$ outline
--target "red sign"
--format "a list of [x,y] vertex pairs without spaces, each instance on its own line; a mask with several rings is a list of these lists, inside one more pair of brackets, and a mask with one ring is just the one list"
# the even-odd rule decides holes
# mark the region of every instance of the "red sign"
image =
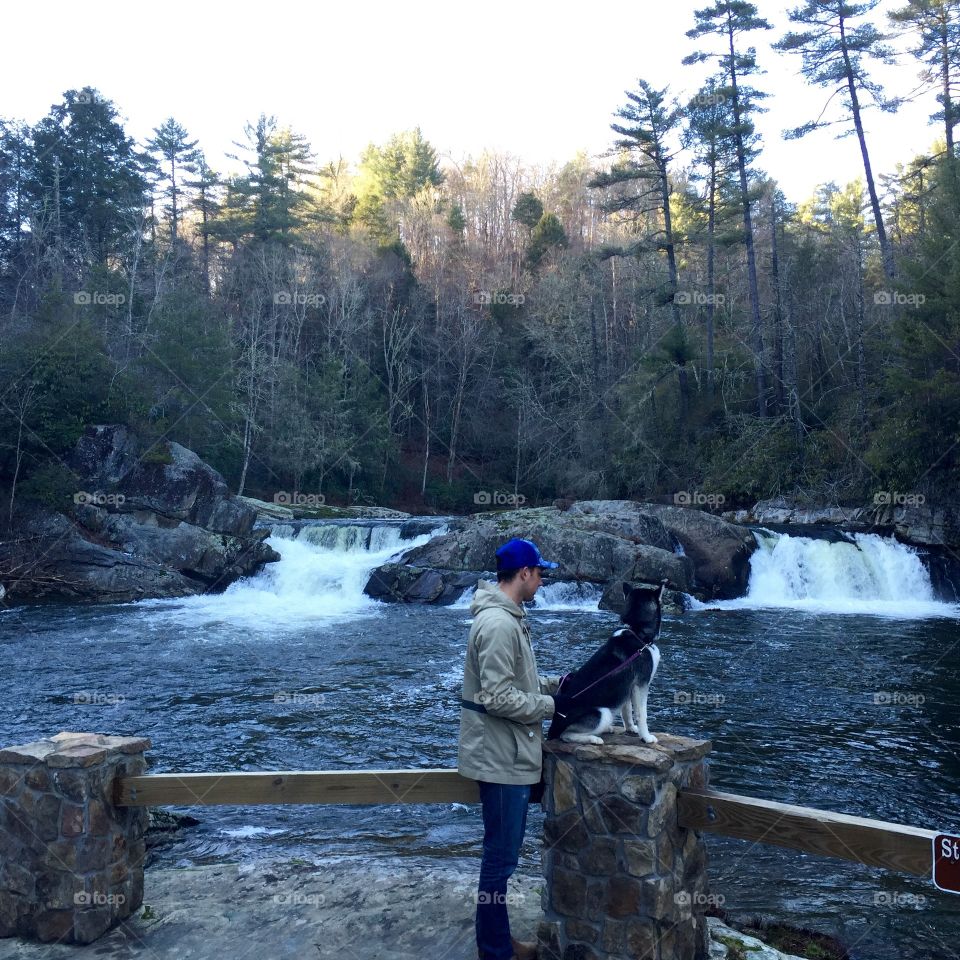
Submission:
[[960,894],[960,836],[945,834],[937,834],[933,840],[933,882],[937,889],[947,892]]

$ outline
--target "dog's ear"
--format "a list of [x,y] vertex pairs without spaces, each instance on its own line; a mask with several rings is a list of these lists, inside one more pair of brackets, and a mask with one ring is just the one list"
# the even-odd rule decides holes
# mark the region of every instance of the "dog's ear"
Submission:
[[631,590],[632,589],[630,584],[626,582],[622,582],[622,588],[623,594],[625,599],[629,598]]

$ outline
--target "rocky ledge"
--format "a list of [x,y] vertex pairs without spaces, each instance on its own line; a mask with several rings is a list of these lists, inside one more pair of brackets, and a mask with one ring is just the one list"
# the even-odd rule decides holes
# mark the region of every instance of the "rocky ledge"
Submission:
[[73,503],[58,511],[34,505],[17,511],[13,536],[0,543],[0,583],[5,589],[7,602],[50,600],[117,602],[223,591],[232,581],[257,571],[264,563],[280,560],[279,554],[263,542],[270,531],[253,529],[258,512],[230,492],[222,476],[190,450],[172,441],[147,450],[124,425],[88,426],[67,462],[76,479]]
[[905,543],[920,547],[960,549],[960,511],[954,503],[936,503],[922,494],[902,494],[884,491],[876,495],[874,503],[867,505],[805,504],[782,497],[759,501],[749,510],[727,511],[722,517],[732,522],[773,527],[825,527],[848,532],[863,532],[895,537]]
[[623,597],[618,587],[621,581],[656,583],[666,579],[673,594],[688,593],[702,599],[733,598],[746,592],[750,556],[757,544],[750,530],[699,510],[643,502],[591,500],[550,507],[483,513],[449,521],[449,531],[372,572],[364,592],[380,600],[449,604],[482,576],[490,576],[496,548],[512,536],[533,539],[545,557],[561,564],[551,574],[551,579],[595,584],[605,589],[601,607],[615,610]]
[[[370,860],[266,861],[179,867],[150,867],[146,872],[143,905],[136,914],[86,947],[59,943],[39,944],[16,939],[0,940],[0,958],[35,960],[126,958],[140,951],[149,958],[185,958],[217,960],[242,944],[248,955],[276,958],[326,958],[389,957],[393,960],[419,960],[430,955],[452,960],[475,960],[477,953],[474,927],[479,859],[424,867],[399,858]],[[512,933],[520,939],[534,940],[540,916],[543,877],[522,866],[508,881],[508,899]],[[711,960],[732,960],[746,956],[760,960],[797,960],[710,918]]]

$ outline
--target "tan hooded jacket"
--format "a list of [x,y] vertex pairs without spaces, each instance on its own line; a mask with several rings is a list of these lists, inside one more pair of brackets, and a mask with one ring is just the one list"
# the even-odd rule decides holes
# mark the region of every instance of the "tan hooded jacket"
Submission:
[[462,691],[462,700],[484,706],[486,713],[461,706],[460,731],[458,749],[458,770],[461,775],[473,779],[508,784],[534,784],[540,781],[542,764],[543,718],[554,716],[554,702],[552,696],[559,684],[560,676],[539,677],[524,610],[504,594],[494,582],[480,580],[471,605],[473,621],[468,641]]

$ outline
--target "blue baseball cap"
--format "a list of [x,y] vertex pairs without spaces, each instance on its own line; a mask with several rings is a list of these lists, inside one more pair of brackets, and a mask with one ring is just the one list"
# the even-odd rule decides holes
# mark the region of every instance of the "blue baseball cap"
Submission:
[[497,571],[518,569],[524,567],[539,567],[547,569],[554,569],[559,567],[558,563],[544,560],[535,544],[529,540],[518,538],[513,538],[496,550]]

